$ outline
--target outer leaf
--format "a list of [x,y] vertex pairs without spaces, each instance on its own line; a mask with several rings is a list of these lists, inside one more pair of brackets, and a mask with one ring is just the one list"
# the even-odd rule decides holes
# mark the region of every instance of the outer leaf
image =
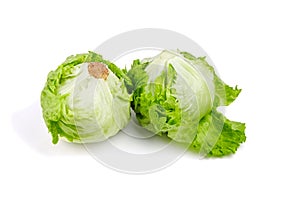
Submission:
[[198,133],[193,142],[191,146],[192,148],[201,154],[210,157],[220,157],[232,154],[236,152],[241,143],[246,142],[245,129],[245,124],[243,123],[231,121],[224,117],[223,114],[216,111],[212,111],[212,113],[208,114],[200,121],[198,128]]

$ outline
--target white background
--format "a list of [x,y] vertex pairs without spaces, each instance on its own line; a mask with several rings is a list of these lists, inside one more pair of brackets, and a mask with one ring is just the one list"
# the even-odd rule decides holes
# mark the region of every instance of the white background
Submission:
[[[300,7],[297,1],[177,1],[93,1],[0,1],[0,51],[1,62],[0,85],[1,89],[0,120],[1,126],[0,163],[0,199],[167,199],[291,199],[300,199],[299,182],[300,178],[299,149],[300,132],[299,127],[299,109],[300,25]],[[96,161],[79,145],[60,143],[55,146],[51,144],[51,138],[44,125],[35,127],[42,120],[38,106],[40,93],[46,80],[47,73],[61,63],[67,56],[92,50],[104,41],[117,34],[134,29],[147,27],[170,29],[183,34],[197,42],[210,56],[217,67],[222,79],[232,85],[238,84],[243,90],[238,100],[229,107],[226,114],[229,118],[247,123],[247,141],[234,156],[223,159],[198,160],[191,156],[185,156],[173,165],[156,173],[144,175],[131,175],[119,173],[103,166]]]

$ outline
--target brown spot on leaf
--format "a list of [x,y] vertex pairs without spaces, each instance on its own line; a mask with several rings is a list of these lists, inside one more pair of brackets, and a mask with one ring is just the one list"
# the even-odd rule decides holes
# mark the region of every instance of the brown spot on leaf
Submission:
[[90,63],[89,63],[88,67],[88,71],[90,75],[97,79],[101,78],[105,80],[106,80],[109,74],[109,72],[105,64],[100,62],[92,62]]

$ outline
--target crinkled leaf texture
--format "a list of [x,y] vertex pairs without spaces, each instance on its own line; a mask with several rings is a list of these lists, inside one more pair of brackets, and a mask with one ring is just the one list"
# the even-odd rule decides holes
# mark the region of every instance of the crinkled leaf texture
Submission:
[[[86,143],[102,141],[115,134],[121,129],[126,126],[130,118],[130,96],[127,92],[124,82],[128,77],[117,66],[102,58],[102,56],[93,52],[84,54],[80,54],[68,57],[55,71],[51,71],[48,75],[47,81],[41,95],[41,103],[44,119],[49,131],[52,135],[52,141],[55,145],[61,137],[68,141],[76,143]],[[106,80],[99,78],[95,78],[88,73],[88,62],[99,62],[105,64],[108,68],[109,74]]]
[[132,95],[133,100],[131,105],[140,124],[147,129],[159,135],[166,135],[170,138],[178,142],[189,144],[190,148],[206,156],[219,157],[235,153],[240,144],[245,141],[245,124],[228,120],[224,115],[216,110],[220,106],[227,106],[235,100],[241,91],[240,89],[231,87],[224,83],[216,74],[212,66],[207,63],[204,56],[197,58],[186,52],[164,50],[158,55],[154,57],[141,60],[135,60],[127,74],[131,81],[126,81],[126,86],[128,90]]

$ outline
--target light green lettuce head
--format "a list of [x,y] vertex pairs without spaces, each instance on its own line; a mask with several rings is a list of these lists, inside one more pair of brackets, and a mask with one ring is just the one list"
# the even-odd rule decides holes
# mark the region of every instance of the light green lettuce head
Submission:
[[65,62],[60,65],[56,70],[49,73],[46,84],[41,94],[41,103],[44,119],[49,131],[52,135],[54,145],[58,142],[59,138],[63,138],[70,142],[81,143],[86,143],[102,141],[118,133],[118,131],[126,126],[130,118],[130,96],[127,92],[124,82],[127,78],[125,74],[116,66],[108,61],[103,59],[102,56],[93,52],[68,57]]
[[233,122],[227,119],[220,113],[216,110],[220,106],[226,106],[233,102],[239,94],[241,90],[227,85],[217,76],[212,66],[207,63],[204,56],[197,58],[186,52],[165,50],[156,56],[142,60],[135,60],[127,74],[131,81],[126,83],[129,92],[133,94],[133,100],[131,105],[136,114],[136,118],[143,127],[159,135],[166,135],[173,140],[190,145],[190,147],[204,155],[213,156],[220,156],[227,155],[236,151],[240,144],[245,141],[245,137],[244,133],[245,125],[238,122]]

